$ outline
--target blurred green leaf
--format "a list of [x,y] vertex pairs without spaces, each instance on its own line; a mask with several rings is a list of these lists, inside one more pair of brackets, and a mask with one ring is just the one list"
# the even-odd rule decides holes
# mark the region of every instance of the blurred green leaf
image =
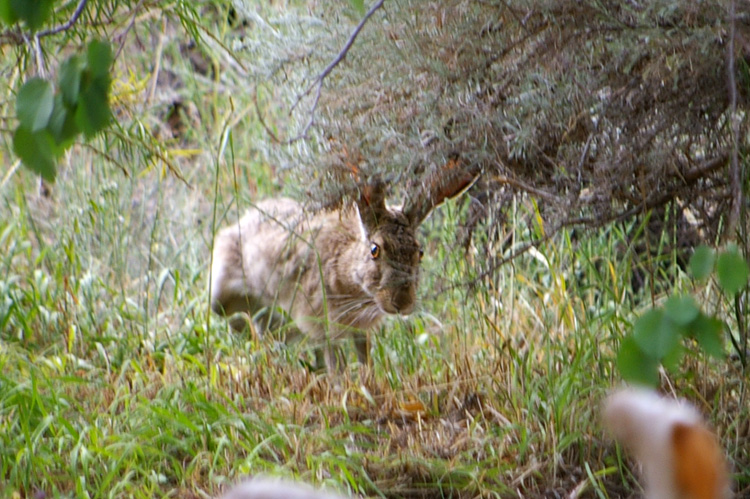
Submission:
[[666,317],[679,326],[685,326],[689,324],[698,317],[700,310],[694,298],[690,296],[678,296],[676,295],[669,298],[666,303],[664,308]]
[[16,131],[13,137],[13,150],[27,167],[38,173],[46,180],[50,182],[54,182],[56,174],[55,163],[55,149],[52,138],[48,131],[44,130],[33,132],[27,128],[21,126]]
[[98,79],[109,82],[109,73],[112,62],[112,53],[109,43],[97,40],[94,40],[88,46],[87,57],[88,67],[95,79]]
[[746,286],[750,272],[747,263],[735,246],[719,254],[717,261],[717,273],[720,285],[725,292],[731,295],[735,294]]
[[24,84],[19,91],[16,101],[16,110],[21,126],[33,132],[39,131],[47,126],[53,109],[54,95],[52,86],[49,81],[37,77],[31,79]]
[[664,367],[668,370],[672,372],[677,371],[681,364],[682,359],[685,351],[681,343],[679,342],[674,345],[672,350],[665,355],[661,362]]
[[58,85],[63,97],[65,104],[71,107],[75,106],[78,100],[84,63],[79,56],[72,56],[60,65],[58,80]]
[[6,24],[11,25],[15,23],[19,20],[18,16],[12,8],[9,0],[0,0],[0,20]]
[[650,356],[643,352],[632,335],[624,338],[621,343],[617,358],[617,365],[624,379],[629,382],[652,387],[656,387],[659,381],[658,370],[658,362]]
[[633,333],[633,337],[641,350],[655,359],[659,360],[673,350],[679,341],[679,332],[676,326],[666,315],[662,309],[651,309],[640,317],[635,323]]
[[723,337],[724,323],[718,318],[706,316],[705,314],[700,314],[696,321],[691,324],[690,329],[691,334],[706,353],[716,358],[721,359],[725,357],[725,353]]
[[75,121],[75,112],[69,109],[63,102],[63,98],[60,93],[55,96],[53,111],[48,125],[48,129],[57,144],[64,148],[69,147],[75,137],[80,131]]
[[694,278],[701,280],[709,276],[713,268],[715,260],[715,254],[712,248],[702,244],[701,246],[697,247],[690,259],[689,265],[689,269]]
[[108,88],[96,80],[91,82],[86,88],[81,91],[78,105],[75,114],[75,123],[88,139],[108,125],[112,117],[108,101]]
[[31,31],[36,31],[47,22],[52,12],[52,8],[54,4],[54,0],[10,0],[10,7],[17,17],[23,20]]

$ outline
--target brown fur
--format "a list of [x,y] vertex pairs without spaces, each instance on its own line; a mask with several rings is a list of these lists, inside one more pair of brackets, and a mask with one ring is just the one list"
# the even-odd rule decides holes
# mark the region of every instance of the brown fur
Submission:
[[618,390],[607,399],[603,416],[605,424],[619,441],[631,450],[642,466],[645,495],[647,499],[724,499],[731,496],[731,485],[728,474],[727,464],[716,437],[707,427],[699,411],[686,401],[664,397],[653,391],[638,389]]
[[[409,211],[385,207],[384,187],[379,184],[365,189],[356,204],[340,209],[311,215],[305,212],[299,203],[286,198],[270,199],[257,203],[238,223],[219,232],[216,237],[213,253],[211,299],[213,311],[227,316],[240,312],[255,314],[265,309],[281,308],[289,315],[302,335],[324,346],[325,362],[329,368],[343,363],[333,358],[336,353],[330,343],[343,337],[355,337],[359,361],[366,362],[368,355],[366,332],[377,324],[384,314],[410,314],[415,308],[421,250],[415,234],[416,228],[429,211],[421,207]],[[373,243],[380,247],[377,259],[370,253]],[[445,198],[441,197],[431,203],[430,208]],[[318,348],[318,363],[322,361]]]
[[728,480],[723,454],[715,437],[708,429],[701,425],[692,426],[681,424],[676,424],[673,430],[672,439],[675,463],[675,480],[680,496],[689,499],[720,499],[725,497],[726,484]]

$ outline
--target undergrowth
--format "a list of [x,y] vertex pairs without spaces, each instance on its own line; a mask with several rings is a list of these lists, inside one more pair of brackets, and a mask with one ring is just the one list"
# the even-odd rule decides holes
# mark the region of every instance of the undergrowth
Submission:
[[[339,377],[309,370],[309,344],[284,345],[274,338],[233,333],[223,319],[210,315],[206,289],[211,242],[216,229],[236,219],[250,200],[297,188],[259,154],[256,143],[269,140],[264,126],[253,119],[253,97],[236,74],[216,82],[197,73],[180,51],[184,40],[169,22],[151,21],[139,29],[159,26],[161,71],[180,79],[180,108],[166,86],[155,87],[170,97],[139,108],[133,96],[146,89],[155,54],[137,51],[116,66],[113,92],[121,144],[98,139],[89,146],[73,146],[48,197],[39,193],[37,182],[26,170],[10,169],[0,185],[0,497],[214,497],[246,474],[266,473],[298,479],[347,493],[388,497],[548,497],[557,495],[619,497],[638,489],[628,461],[601,431],[597,414],[604,394],[621,383],[614,362],[619,342],[640,312],[662,298],[631,290],[633,255],[628,237],[636,228],[615,224],[586,237],[566,231],[483,277],[477,270],[488,256],[503,256],[541,229],[535,205],[520,197],[502,227],[507,245],[478,239],[467,249],[456,242],[467,199],[453,201],[440,208],[421,228],[425,247],[419,311],[409,318],[392,318],[371,335],[372,365],[352,365]],[[717,427],[734,467],[739,491],[749,487],[746,377],[734,363],[717,364],[696,351],[686,361],[685,376],[665,380],[666,387],[696,400]],[[674,264],[662,276],[680,289],[695,286]],[[154,155],[155,150],[178,167],[181,179]],[[713,301],[710,285],[699,290],[708,302]],[[169,127],[175,112],[182,131]]]

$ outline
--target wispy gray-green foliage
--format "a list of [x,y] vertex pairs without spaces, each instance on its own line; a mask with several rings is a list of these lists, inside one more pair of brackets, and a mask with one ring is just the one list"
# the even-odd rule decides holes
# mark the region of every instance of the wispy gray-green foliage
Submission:
[[[368,175],[385,173],[402,186],[418,181],[423,170],[441,167],[454,155],[486,172],[479,189],[501,198],[487,209],[502,208],[503,191],[525,192],[541,201],[551,227],[565,225],[596,226],[667,207],[691,213],[692,228],[682,230],[681,237],[711,239],[722,232],[734,193],[747,184],[727,186],[735,143],[742,157],[747,148],[748,44],[750,37],[750,10],[745,2],[661,0],[641,3],[586,1],[411,2],[404,0],[388,2],[373,16],[344,60],[325,82],[311,138],[303,147],[314,147],[302,169],[294,162],[311,194],[334,192],[350,182],[352,164]],[[285,78],[300,78],[292,93],[280,96],[287,104],[312,83],[317,71],[333,58],[351,29],[351,24],[329,22],[345,13],[333,6],[317,14],[325,25],[296,26],[296,34],[309,35],[304,45],[285,38],[284,58],[266,66],[273,69],[267,89],[280,89]],[[302,113],[293,129],[284,129],[281,138],[293,138],[308,118]],[[314,99],[311,91],[294,110],[299,113]],[[330,35],[336,35],[340,43],[331,45]],[[736,3],[735,22],[729,10]],[[732,117],[737,118],[734,138]]]

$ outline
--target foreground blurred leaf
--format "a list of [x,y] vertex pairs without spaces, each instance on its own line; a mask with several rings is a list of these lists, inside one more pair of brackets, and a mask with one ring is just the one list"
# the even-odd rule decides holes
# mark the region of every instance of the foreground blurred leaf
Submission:
[[643,352],[633,337],[628,335],[621,343],[617,358],[617,365],[624,379],[629,382],[654,387],[658,386],[658,362],[650,356]]
[[111,49],[109,43],[97,40],[90,42],[88,48],[87,57],[88,67],[95,79],[104,80],[108,80],[110,67],[113,61]]
[[61,94],[57,94],[55,98],[53,111],[49,121],[48,128],[57,145],[61,146],[65,148],[69,147],[72,143],[79,131],[75,121],[74,113],[67,108],[63,103],[63,98]]
[[696,321],[691,324],[690,330],[691,334],[706,353],[716,358],[721,359],[725,357],[724,343],[723,338],[724,323],[719,319],[701,314]]
[[33,132],[24,127],[19,127],[16,131],[13,137],[13,150],[27,167],[38,173],[46,180],[50,182],[54,182],[56,174],[55,167],[55,159],[53,139],[49,133],[45,130]]
[[717,273],[720,285],[728,294],[733,295],[742,289],[747,285],[749,271],[747,262],[735,247],[723,252],[718,256],[717,263]]
[[53,108],[54,95],[52,86],[50,82],[41,78],[32,78],[23,85],[19,91],[16,101],[16,109],[17,115],[22,127],[34,132],[38,131],[46,127],[49,121]]
[[61,64],[58,77],[58,84],[65,104],[72,107],[76,104],[79,96],[83,67],[83,63],[80,57],[76,56],[72,56]]
[[0,0],[0,20],[6,24],[10,25],[15,23],[19,20],[18,16],[12,8],[10,4],[10,0]]
[[75,116],[75,122],[87,138],[90,138],[107,126],[112,118],[108,101],[108,89],[98,82],[94,81],[85,89],[81,92]]
[[54,0],[10,0],[9,6],[17,17],[23,20],[31,31],[36,31],[46,23],[52,11]]
[[664,308],[667,319],[668,318],[676,324],[680,326],[685,326],[689,324],[698,317],[700,310],[694,298],[690,296],[672,296],[667,301]]
[[636,321],[633,331],[633,337],[636,342],[642,351],[650,355],[655,359],[661,359],[668,354],[672,352],[679,340],[679,332],[674,324],[661,309],[652,309],[645,313]]
[[690,259],[689,266],[690,271],[694,278],[699,280],[707,278],[713,269],[715,258],[714,251],[706,245],[702,245],[697,247]]

